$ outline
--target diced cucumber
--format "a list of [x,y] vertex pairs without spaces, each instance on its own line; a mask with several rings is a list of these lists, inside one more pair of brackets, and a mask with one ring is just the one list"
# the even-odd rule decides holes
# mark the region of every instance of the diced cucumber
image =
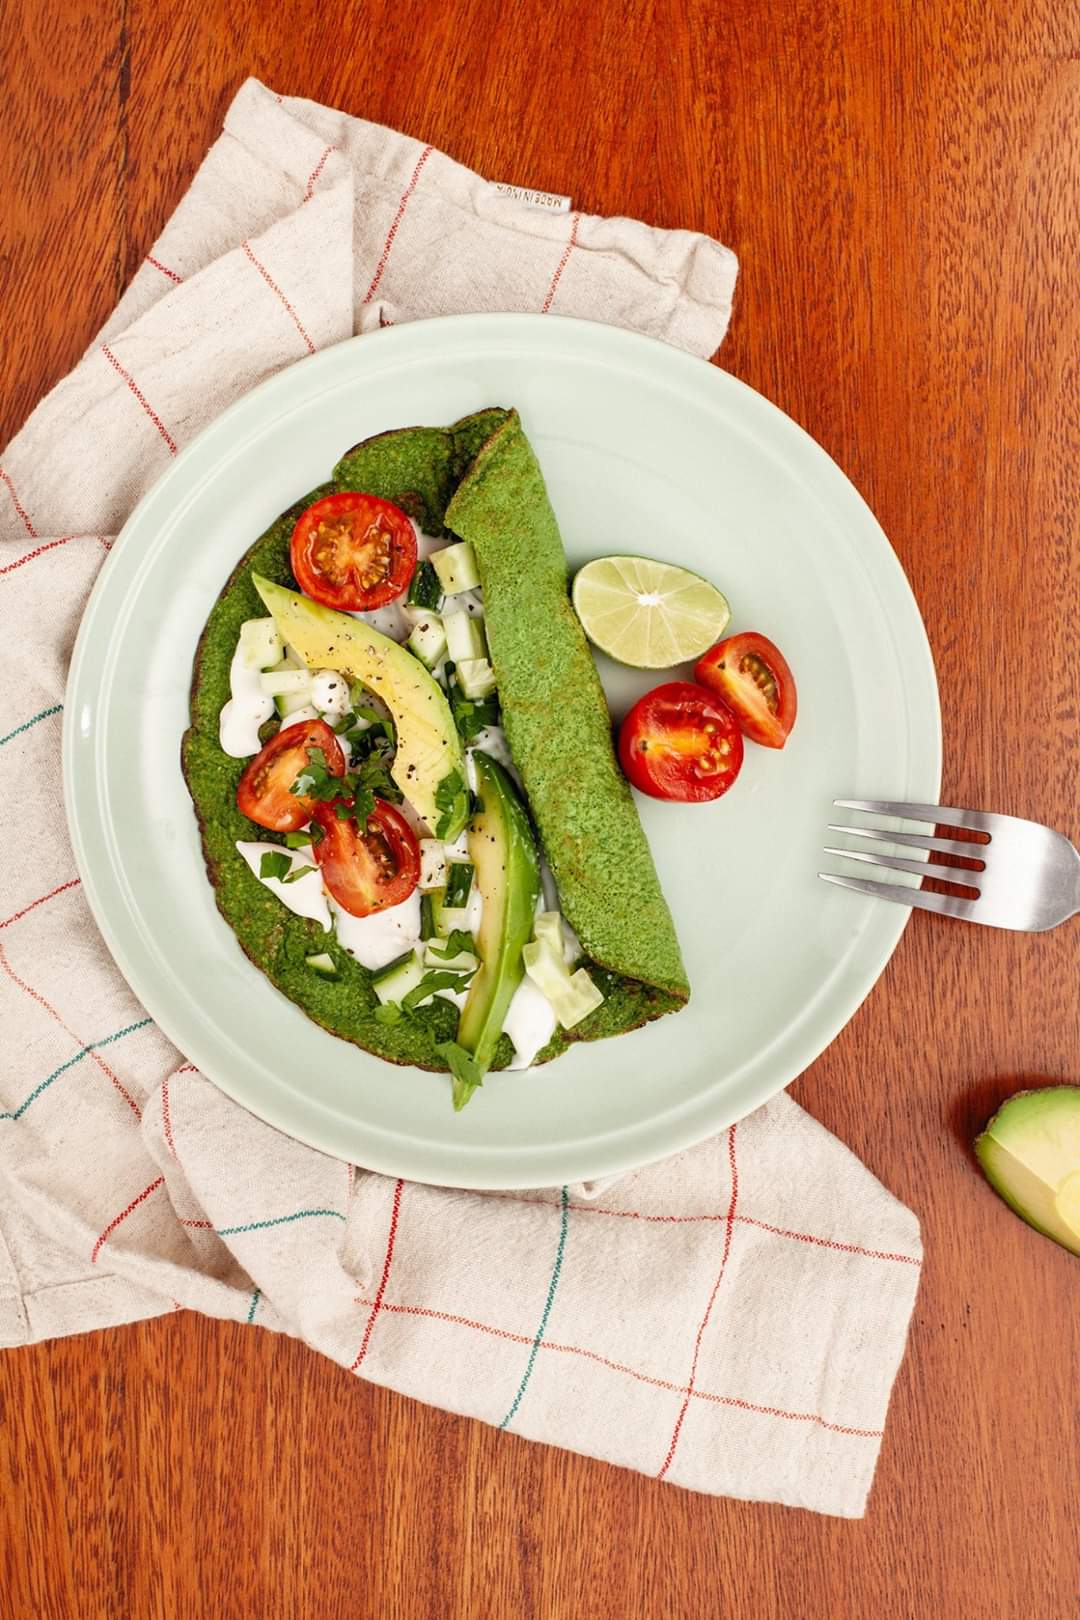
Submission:
[[538,914],[534,922],[533,937],[536,942],[549,946],[553,954],[561,960],[563,956],[563,940],[561,914],[556,911],[546,911]]
[[447,872],[446,847],[440,839],[420,839],[421,868],[419,886],[422,891],[441,889],[446,883]]
[[283,722],[291,724],[297,723],[301,720],[315,719],[319,718],[318,712],[307,700],[307,694],[300,693],[291,695],[278,695],[274,700],[279,715]]
[[548,942],[534,941],[523,948],[523,960],[527,973],[548,1001],[563,1028],[572,1028],[603,1003],[604,996],[583,967],[570,975],[560,952],[556,955]]
[[434,896],[430,893],[422,893],[420,907],[420,933],[422,941],[427,941],[439,937],[435,921]]
[[327,951],[305,957],[306,965],[317,974],[325,979],[335,981],[340,979],[340,974],[332,956]]
[[273,617],[247,620],[241,626],[238,645],[242,664],[249,669],[262,671],[269,668],[281,659],[284,644]]
[[305,704],[310,701],[311,677],[307,669],[297,669],[283,665],[260,675],[260,685],[264,694],[273,697],[303,695]]
[[429,560],[424,560],[419,563],[413,576],[406,599],[406,606],[430,610],[437,608],[442,595],[442,587],[437,573]]
[[430,560],[444,593],[450,595],[478,588],[481,584],[473,546],[467,542],[459,542],[434,553]]
[[455,930],[468,930],[470,923],[470,907],[450,907],[444,903],[437,907],[435,912],[436,922],[440,938],[446,938]]
[[445,615],[444,622],[449,657],[457,663],[487,658],[487,645],[482,619],[466,611],[457,611]]
[[430,896],[431,906],[431,919],[435,934],[439,937],[447,937],[451,930],[451,924],[446,921],[445,915],[446,911],[445,890],[437,890],[432,892]]
[[445,940],[455,929],[470,931],[470,910],[469,906],[451,907],[446,904],[446,890],[437,890],[422,898],[431,900],[431,919],[436,937]]
[[[277,714],[283,719],[302,709],[310,708],[310,688],[306,689],[299,685],[295,692],[280,692],[274,695]],[[269,667],[265,673],[272,676],[289,672],[308,673],[299,658],[286,647],[283,658]]]
[[464,950],[447,959],[442,955],[438,954],[441,948],[441,943],[437,940],[427,944],[424,954],[424,961],[427,968],[432,969],[454,971],[475,971],[479,966],[479,958],[472,952]]
[[495,692],[497,683],[492,666],[487,658],[465,659],[456,665],[457,679],[466,698],[473,700],[482,700]]
[[408,951],[372,975],[372,986],[380,1003],[397,1002],[418,984],[423,976],[424,969],[418,952]]
[[472,886],[474,871],[473,864],[466,862],[451,862],[448,868],[445,895],[445,907],[452,910],[466,908]]
[[414,627],[408,639],[407,646],[427,669],[433,669],[447,653],[447,639],[442,620],[437,613],[426,614]]

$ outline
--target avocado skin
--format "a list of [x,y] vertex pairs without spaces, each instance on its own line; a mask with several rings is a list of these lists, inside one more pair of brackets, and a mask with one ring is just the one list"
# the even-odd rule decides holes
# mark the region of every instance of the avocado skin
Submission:
[[469,827],[469,848],[484,906],[477,942],[481,965],[471,984],[459,1027],[458,1043],[475,1056],[481,1069],[487,1070],[497,1045],[511,999],[523,977],[522,950],[531,938],[540,885],[539,858],[528,816],[504,767],[480,751],[474,756],[481,807]]

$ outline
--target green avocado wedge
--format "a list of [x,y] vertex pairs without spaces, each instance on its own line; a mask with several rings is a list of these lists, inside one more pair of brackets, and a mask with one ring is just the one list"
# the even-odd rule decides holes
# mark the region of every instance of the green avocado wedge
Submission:
[[975,1141],[975,1153],[992,1187],[1024,1221],[1074,1254],[1080,1255],[1080,1086],[1060,1085],[1021,1092],[1006,1101]]
[[[427,669],[404,647],[358,619],[316,603],[253,572],[252,581],[283,638],[309,668],[338,670],[379,696],[389,708],[396,728],[397,748],[390,775],[432,832],[452,842],[462,832],[468,817],[468,795],[464,785],[464,754],[446,695]],[[455,780],[458,785],[443,806],[441,788]]]
[[[278,603],[296,590],[289,557],[292,530],[307,505],[344,489],[365,490],[400,504],[429,535],[473,539],[498,645],[491,650],[513,756],[525,782],[530,820],[557,879],[565,914],[584,942],[583,964],[604,993],[605,1002],[570,1032],[558,1031],[535,1061],[545,1063],[579,1041],[615,1036],[683,1006],[689,994],[675,934],[632,797],[615,763],[607,708],[583,634],[568,604],[566,561],[543,481],[515,413],[491,407],[446,428],[404,428],[378,435],[350,449],[335,466],[333,480],[311,491],[273,522],[244,555],[214,603],[196,653],[189,727],[182,744],[182,764],[199,823],[206,866],[219,909],[251,961],[315,1023],[388,1062],[445,1072],[454,1070],[445,1049],[457,1047],[459,1012],[450,1001],[437,997],[396,1022],[385,1022],[368,972],[314,921],[293,915],[255,878],[235,848],[237,840],[279,840],[279,835],[257,832],[236,806],[236,786],[247,762],[224,755],[217,736],[220,711],[230,694],[229,670],[242,622],[266,613],[254,576]],[[508,1035],[500,1034],[490,1055],[489,1070],[504,1069],[515,1053]],[[542,706],[556,702],[547,712],[547,759],[540,744]],[[535,669],[536,697],[527,690],[530,659]],[[452,501],[468,534],[447,517]],[[370,1083],[398,1083],[372,1075]],[[411,780],[405,794],[416,803]],[[590,784],[578,790],[578,773]]]
[[[539,859],[529,819],[506,769],[479,750],[475,755],[477,789],[480,805],[469,826],[468,847],[484,905],[476,942],[481,965],[471,983],[461,1017],[457,1042],[474,1057],[480,1073],[486,1072],[498,1044],[509,1004],[523,977],[522,950],[532,937],[534,917],[541,886]],[[463,1107],[469,1094],[455,1085],[455,1108]]]

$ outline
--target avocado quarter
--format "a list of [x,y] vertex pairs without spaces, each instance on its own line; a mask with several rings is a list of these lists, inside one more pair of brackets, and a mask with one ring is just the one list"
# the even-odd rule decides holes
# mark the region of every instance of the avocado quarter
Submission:
[[1024,1221],[1074,1254],[1080,1255],[1080,1086],[1058,1085],[1019,1093],[1005,1102],[974,1142],[976,1156],[992,1187]]

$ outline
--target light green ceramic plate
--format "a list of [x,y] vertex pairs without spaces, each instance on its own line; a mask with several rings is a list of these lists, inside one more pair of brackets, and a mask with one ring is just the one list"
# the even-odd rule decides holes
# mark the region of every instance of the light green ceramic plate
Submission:
[[[898,561],[866,505],[824,452],[776,408],[727,374],[658,342],[587,322],[509,314],[426,321],[355,339],[298,363],[238,401],[180,455],[132,515],[101,573],[83,621],[71,670],[64,740],[68,817],[87,896],[110,949],[135,992],[175,1044],[225,1091],[286,1133],[372,1169],[432,1182],[489,1189],[549,1185],[632,1168],[692,1144],[756,1107],[793,1079],[836,1035],[875,984],[907,921],[907,911],[822,884],[815,875],[834,796],[937,800],[941,731],[934,670],[920,616]],[[614,551],[666,557],[715,581],[732,604],[732,629],[761,629],[783,648],[799,680],[799,724],[782,754],[750,746],[738,787],[716,805],[684,807],[641,801],[642,815],[684,948],[694,994],[688,1010],[624,1037],[578,1048],[535,1074],[494,1076],[462,1115],[452,1114],[445,1077],[385,1065],[313,1025],[248,963],[215,908],[179,763],[193,653],[210,608],[237,559],[274,516],[324,477],[346,446],[391,426],[445,423],[492,403],[518,406],[547,478],[572,566]],[[616,715],[658,679],[605,663],[602,671]]]

